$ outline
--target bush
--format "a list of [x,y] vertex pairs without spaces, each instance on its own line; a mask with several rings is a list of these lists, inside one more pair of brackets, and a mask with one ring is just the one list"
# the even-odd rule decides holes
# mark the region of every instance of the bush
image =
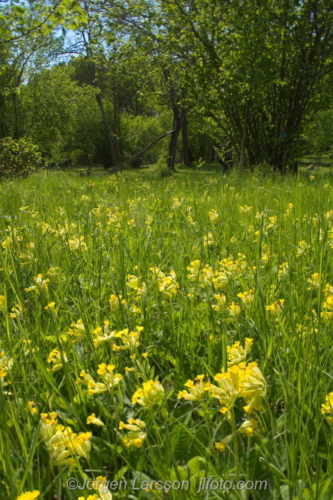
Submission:
[[15,140],[9,137],[0,140],[0,175],[7,177],[26,177],[42,165],[42,158],[37,146],[28,140],[24,139]]

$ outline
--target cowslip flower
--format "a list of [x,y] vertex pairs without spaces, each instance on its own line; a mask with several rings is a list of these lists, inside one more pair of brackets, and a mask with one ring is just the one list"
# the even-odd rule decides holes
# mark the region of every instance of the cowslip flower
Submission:
[[189,390],[189,392],[185,390],[179,392],[177,400],[178,399],[185,399],[191,401],[198,401],[204,398],[205,396],[205,383],[203,382],[204,376],[205,375],[198,375],[194,380],[196,381],[189,380],[184,384]]
[[221,293],[223,294],[215,294],[214,297],[217,303],[212,305],[212,308],[217,311],[223,311],[227,300],[225,294]]
[[105,342],[112,342],[114,336],[116,332],[110,330],[110,321],[106,320],[104,323],[103,327],[97,327],[93,332],[94,337],[93,338],[93,343],[95,348],[97,348],[102,344]]
[[251,363],[246,366],[240,379],[239,387],[241,396],[244,398],[248,405],[243,408],[246,412],[250,413],[254,410],[260,410],[262,407],[262,399],[266,397],[267,391],[267,384],[265,379],[262,373],[256,363]]
[[48,363],[52,364],[51,368],[46,369],[50,372],[55,372],[59,370],[63,367],[63,361],[67,363],[67,358],[65,352],[60,353],[59,349],[55,348],[50,353],[47,359]]
[[209,391],[213,397],[219,399],[219,402],[224,405],[221,411],[223,413],[227,413],[231,408],[238,397],[240,392],[240,381],[243,374],[245,363],[241,363],[240,365],[233,366],[229,368],[228,372],[222,372],[215,375],[214,379],[218,385],[210,384],[211,383],[206,384],[205,390]]
[[32,286],[24,289],[26,292],[35,291],[38,295],[42,293],[43,292],[47,292],[48,290],[48,283],[51,281],[47,278],[48,279],[43,279],[43,275],[42,274],[38,274],[37,276],[33,278],[35,285]]
[[97,374],[102,378],[103,382],[95,382],[94,378],[83,370],[81,371],[80,376],[76,381],[77,385],[81,383],[87,386],[87,391],[89,396],[106,392],[107,391],[112,392],[122,379],[122,375],[118,373],[114,373],[115,365],[105,364],[107,363],[103,363],[98,366]]
[[39,497],[40,493],[40,491],[36,490],[32,491],[23,493],[18,497],[17,496],[17,500],[34,500]]
[[270,312],[273,316],[278,317],[282,315],[283,311],[283,307],[285,300],[283,299],[279,299],[272,304],[266,306],[266,310]]
[[132,405],[137,403],[145,407],[151,407],[155,404],[159,404],[163,402],[165,396],[165,392],[163,387],[158,380],[156,381],[150,380],[150,381],[143,383],[143,387],[138,389],[132,396]]
[[241,300],[243,304],[246,308],[250,308],[254,300],[254,294],[253,290],[248,290],[250,291],[245,291],[240,293],[237,295]]
[[92,413],[91,415],[87,417],[86,423],[89,425],[91,424],[99,426],[105,426],[105,425],[100,419],[96,417],[95,413]]
[[[333,392],[331,392],[326,396],[325,401],[325,402],[326,403],[322,404],[321,411],[322,414],[328,414],[326,413],[333,414]],[[327,416],[326,419],[329,425],[333,426],[333,417],[331,416]]]
[[250,419],[243,422],[243,424],[238,428],[238,432],[241,434],[244,434],[250,437],[254,435],[254,432],[258,425],[258,421],[254,419]]
[[[96,499],[97,500],[112,500],[112,495],[108,488],[108,483],[106,478],[101,476],[100,476],[95,479],[95,480],[93,484],[93,488],[97,491],[98,491],[99,495],[96,495]],[[95,500],[95,499],[90,499],[89,496],[87,500]]]
[[253,339],[247,338],[245,338],[245,347],[244,349],[242,345],[241,347],[240,341],[236,341],[233,345],[229,346],[227,346],[228,360],[228,366],[232,366],[240,363],[245,360],[245,359],[249,352],[250,352],[253,341]]
[[121,346],[113,346],[117,351],[120,349],[124,350],[128,350],[132,353],[136,348],[140,346],[140,342],[139,341],[142,330],[143,331],[144,327],[140,326],[136,326],[136,331],[131,331],[127,328],[114,334],[114,338],[120,338],[121,341],[123,345]]
[[209,215],[210,222],[215,223],[217,222],[220,216],[218,212],[217,211],[213,209],[208,212],[208,217]]
[[134,446],[138,448],[142,446],[145,439],[147,435],[145,431],[146,425],[144,421],[137,419],[132,418],[128,420],[128,424],[123,423],[125,422],[120,422],[119,427],[120,431],[121,430],[125,429],[130,431],[123,440],[125,446],[129,448],[129,447]]

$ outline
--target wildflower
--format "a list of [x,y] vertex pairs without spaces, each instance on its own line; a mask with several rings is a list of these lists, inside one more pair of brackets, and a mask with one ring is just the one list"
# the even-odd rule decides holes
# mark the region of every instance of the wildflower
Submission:
[[189,266],[188,265],[187,270],[191,271],[189,273],[187,276],[188,278],[192,283],[198,281],[199,277],[200,270],[201,266],[201,262],[200,260],[196,260],[192,262],[191,262]]
[[50,372],[55,372],[61,369],[63,365],[63,361],[67,362],[67,358],[65,352],[60,353],[59,349],[55,348],[50,353],[47,359],[48,364],[49,363],[53,363],[52,367],[47,369]]
[[239,212],[242,213],[250,213],[253,209],[253,207],[245,205],[246,206],[240,206],[239,208]]
[[35,404],[37,404],[33,401],[29,401],[28,404],[28,408],[32,415],[37,414],[38,414],[38,410],[39,409],[35,408]]
[[202,237],[203,243],[205,247],[210,246],[214,244],[214,238],[212,232],[208,232],[207,234]]
[[121,430],[125,429],[130,431],[123,440],[125,446],[129,448],[129,447],[134,446],[138,448],[142,446],[145,439],[147,435],[144,431],[146,427],[145,422],[141,420],[132,418],[128,420],[128,424],[123,423],[125,422],[120,422],[119,427],[120,431]]
[[238,428],[238,432],[239,432],[248,436],[253,436],[254,432],[254,431],[258,425],[258,424],[257,420],[253,419],[249,419],[251,420],[247,420]]
[[94,338],[93,339],[93,343],[95,348],[97,348],[103,343],[112,341],[114,337],[116,332],[114,331],[110,331],[110,326],[109,328],[110,322],[106,320],[103,327],[99,327],[94,330],[93,331]]
[[171,271],[169,276],[166,276],[159,268],[153,267],[149,269],[155,274],[157,280],[159,291],[163,293],[167,298],[171,298],[177,294],[177,289],[180,287],[176,280],[176,273],[173,271]]
[[242,292],[237,295],[242,301],[243,304],[248,308],[250,307],[254,300],[254,294],[253,290],[249,290],[249,291]]
[[200,280],[201,284],[202,287],[206,286],[211,285],[214,276],[214,272],[211,266],[206,265],[202,270],[199,280]]
[[49,451],[51,463],[56,466],[69,465],[74,465],[75,461],[74,456],[77,455],[88,460],[91,449],[91,440],[92,434],[89,432],[77,434],[73,432],[71,428],[59,425],[57,419],[57,413],[54,412],[49,414],[41,414],[41,433],[44,441]]
[[136,348],[140,346],[140,342],[139,341],[142,329],[144,328],[141,326],[136,326],[136,331],[131,331],[127,328],[123,330],[116,333],[115,333],[114,337],[116,338],[120,338],[123,345],[118,347],[123,350],[127,350],[127,349],[131,352],[133,352]]
[[223,407],[223,413],[228,411],[232,407],[240,392],[240,388],[239,386],[240,380],[244,367],[241,363],[241,365],[231,366],[227,372],[218,373],[214,378],[214,379],[219,385],[209,384],[206,385],[205,389],[211,393],[213,397],[217,398],[221,404],[225,405],[225,411]]
[[34,491],[22,493],[18,498],[17,496],[17,500],[34,500],[39,497],[41,491],[35,490]]
[[225,451],[227,446],[229,445],[233,438],[232,434],[225,437],[227,438],[225,438],[220,442],[215,443],[215,447],[218,451],[223,452]]
[[132,288],[133,290],[137,290],[139,286],[139,278],[133,275],[128,274],[127,277],[127,283],[126,283],[128,287]]
[[289,203],[287,208],[286,210],[286,214],[287,216],[291,215],[292,212],[294,208],[294,203]]
[[[333,414],[333,392],[331,392],[326,396],[325,400],[325,404],[322,404],[321,412],[322,414],[326,414],[328,413]],[[329,425],[333,426],[333,417],[331,416],[327,416],[326,419]]]
[[228,275],[226,272],[219,270],[217,271],[215,271],[215,275],[212,281],[216,290],[222,289],[225,288],[229,281]]
[[[310,283],[310,284],[312,288],[317,288],[317,290],[320,286],[321,281],[321,277],[320,273],[313,273],[311,276],[311,278],[308,278],[307,282]],[[307,290],[311,290],[311,288],[307,288]]]
[[178,399],[183,399],[181,398],[191,401],[198,401],[204,398],[205,394],[205,383],[203,382],[204,376],[205,375],[198,375],[194,380],[198,383],[194,383],[194,381],[190,380],[189,379],[185,385],[185,387],[189,387],[189,392],[185,390],[179,392],[177,400]]
[[112,392],[122,379],[122,375],[118,373],[114,373],[115,365],[112,365],[103,363],[98,366],[97,374],[102,378],[103,382],[95,382],[94,378],[83,370],[81,371],[80,376],[75,383],[81,383],[87,386],[87,391],[89,396],[106,392],[107,391]]
[[247,412],[251,414],[253,410],[260,410],[262,406],[262,398],[266,397],[267,387],[266,380],[257,365],[257,363],[251,363],[245,367],[244,371],[240,380],[239,386],[241,395],[246,401],[248,405],[243,409]]
[[49,310],[54,316],[56,313],[55,304],[56,304],[55,302],[51,302],[45,307],[44,308],[45,310]]
[[155,404],[159,404],[163,402],[165,396],[165,392],[163,387],[158,380],[156,381],[150,380],[150,381],[143,383],[143,388],[139,388],[132,396],[132,405],[137,403],[145,407],[150,407]]
[[287,273],[288,275],[289,269],[289,265],[287,261],[279,266],[278,275],[279,278],[283,278]]
[[269,251],[266,251],[262,254],[261,259],[261,263],[263,264],[267,264],[270,259],[271,256]]
[[220,217],[218,212],[215,210],[210,210],[208,213],[209,218],[211,223],[216,223],[219,218]]
[[91,424],[99,426],[105,426],[105,425],[100,419],[96,417],[95,413],[94,413],[87,417],[87,421],[86,422],[88,425]]
[[247,355],[250,351],[252,346],[253,340],[254,339],[246,338],[245,341],[245,349],[242,347],[239,341],[237,341],[231,346],[227,346],[228,360],[228,366],[232,366],[236,364],[238,364],[245,360],[245,359]]
[[73,343],[82,340],[85,336],[85,327],[83,323],[82,319],[80,319],[76,321],[78,322],[74,322],[71,324],[71,328],[69,328],[68,333],[73,339]]
[[[106,478],[101,476],[98,476],[93,483],[93,488],[99,492],[99,496],[97,495],[96,494],[96,500],[108,500],[112,500],[112,496],[108,488],[108,483]],[[87,500],[95,500],[95,499],[90,499],[90,497],[89,496]]]
[[80,236],[78,239],[78,237],[74,237],[71,239],[69,239],[67,243],[69,247],[70,251],[75,251],[80,250],[85,252],[89,250],[88,249],[86,244],[84,241],[84,236]]
[[310,247],[305,240],[299,241],[296,254],[298,258],[299,257],[305,255],[305,254]]
[[217,442],[216,444],[215,442],[215,447],[218,451],[223,452],[226,450],[226,445],[222,442]]
[[241,311],[240,305],[236,303],[232,302],[230,306],[226,308],[232,317],[236,318],[240,315]]
[[219,311],[223,310],[226,303],[226,296],[222,293],[223,294],[218,294],[214,295],[215,300],[216,298],[217,304],[213,304],[212,307],[215,310]]
[[266,310],[271,312],[272,315],[278,317],[283,313],[283,307],[285,300],[283,299],[279,299],[272,304],[266,306]]
[[122,297],[120,294],[119,297],[113,294],[111,294],[109,300],[110,305],[112,310],[116,311],[120,306],[120,302],[122,298]]
[[38,274],[37,276],[32,279],[35,281],[35,285],[32,286],[24,289],[26,292],[35,291],[38,295],[42,293],[43,292],[47,292],[48,290],[48,283],[51,281],[48,279],[43,279],[43,275],[42,274]]
[[21,305],[22,304],[16,303],[14,307],[11,308],[11,313],[9,315],[11,319],[14,319],[22,315],[23,313],[23,309]]

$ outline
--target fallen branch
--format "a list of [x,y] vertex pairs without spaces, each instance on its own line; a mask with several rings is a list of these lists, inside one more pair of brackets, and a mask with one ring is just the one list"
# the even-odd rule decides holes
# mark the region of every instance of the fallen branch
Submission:
[[157,142],[167,136],[174,132],[174,129],[163,134],[157,138],[152,141],[152,142],[141,151],[133,156],[129,159],[121,163],[115,167],[112,167],[108,169],[106,175],[109,175],[121,171],[124,167],[130,163],[135,159],[140,156],[141,156],[151,147]]

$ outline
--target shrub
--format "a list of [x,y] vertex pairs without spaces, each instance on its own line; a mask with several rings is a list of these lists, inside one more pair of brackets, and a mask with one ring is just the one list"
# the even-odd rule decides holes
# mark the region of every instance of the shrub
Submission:
[[42,165],[42,158],[37,146],[35,145],[27,139],[14,140],[13,138],[8,137],[0,140],[0,175],[7,177],[26,177]]

